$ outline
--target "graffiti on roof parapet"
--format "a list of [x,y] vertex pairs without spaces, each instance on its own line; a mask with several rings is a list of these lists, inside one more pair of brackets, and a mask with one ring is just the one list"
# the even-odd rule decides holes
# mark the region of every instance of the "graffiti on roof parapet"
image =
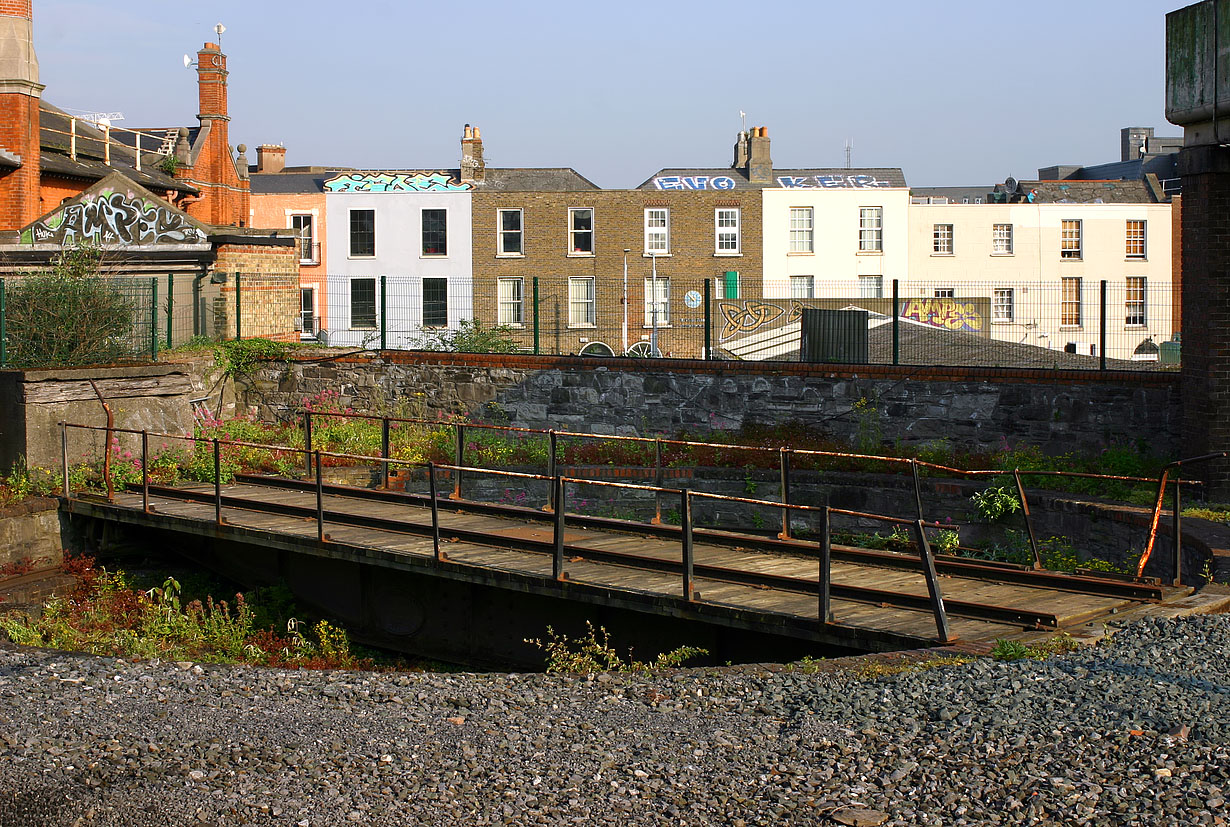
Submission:
[[453,178],[442,173],[415,173],[411,174],[397,173],[346,173],[324,182],[324,189],[328,192],[464,192],[472,190],[470,185],[456,182]]
[[66,245],[86,243],[105,245],[134,245],[164,243],[200,243],[206,240],[205,233],[177,211],[132,192],[126,193],[104,189],[96,195],[86,194],[81,202],[67,205],[22,231],[20,239],[23,244],[56,243]]

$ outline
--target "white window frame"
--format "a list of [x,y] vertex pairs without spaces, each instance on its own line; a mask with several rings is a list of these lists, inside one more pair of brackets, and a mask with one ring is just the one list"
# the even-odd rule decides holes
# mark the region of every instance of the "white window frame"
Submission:
[[[288,227],[295,232],[299,250],[299,263],[309,265],[319,264],[316,228],[318,215],[316,209],[311,211],[287,212]],[[302,235],[302,227],[296,229],[295,224],[296,219],[308,219],[309,231],[307,236]],[[304,244],[306,240],[306,257],[304,254]]]
[[1008,256],[1013,255],[1013,224],[1009,223],[997,223],[993,225],[992,250],[992,255]]
[[951,224],[935,224],[933,227],[933,255],[950,256],[954,255],[954,226]]
[[715,256],[736,256],[741,255],[741,235],[740,228],[741,220],[740,209],[736,207],[717,207],[714,214],[715,228]]
[[1015,297],[1014,288],[993,288],[992,309],[992,323],[1011,323],[1015,321]]
[[585,277],[570,277],[568,281],[568,328],[591,328],[596,327],[596,281],[593,276]]
[[859,207],[859,253],[883,253],[883,206]]
[[1076,219],[1061,219],[1060,254],[1061,259],[1074,260],[1081,260],[1083,256],[1083,233],[1082,220]]
[[645,207],[644,212],[644,256],[663,256],[670,255],[670,210],[666,207]]
[[1125,327],[1136,328],[1147,327],[1147,281],[1145,276],[1127,276],[1125,283]]
[[1147,221],[1142,219],[1127,219],[1125,225],[1125,258],[1131,260],[1145,260],[1147,256]]
[[883,275],[858,275],[859,298],[884,298]]
[[814,276],[810,275],[790,275],[790,298],[795,299],[807,299],[814,298]]
[[[519,208],[497,209],[497,257],[524,257],[524,221],[523,210]],[[506,214],[515,214],[517,218],[517,230],[506,230],[504,224],[504,218]],[[515,236],[516,250],[512,251],[507,250],[508,242]]]
[[[306,285],[300,285],[300,311],[299,316],[301,321],[300,328],[301,336],[314,337],[319,331],[320,326],[317,299],[317,286],[312,284]],[[304,302],[304,297],[309,297],[308,302]],[[304,307],[307,303],[311,307]]]
[[808,254],[814,253],[814,211],[812,207],[790,207],[789,248],[789,253]]
[[653,325],[653,301],[656,297],[658,309],[656,324],[659,329],[670,325],[670,279],[659,276],[656,280],[657,291],[655,296],[653,288],[654,279],[648,277],[644,279],[644,327],[650,329]]
[[520,277],[502,277],[497,279],[497,325],[512,327],[524,327],[524,279]]
[[[591,257],[595,255],[595,231],[594,227],[595,221],[595,210],[591,208],[568,208],[568,248],[567,255],[578,257]],[[582,213],[589,213],[589,230],[576,229],[575,216]],[[577,236],[589,234],[589,251],[577,250]]]
[[[1082,294],[1083,290],[1082,278],[1075,276],[1061,278],[1060,313],[1060,328],[1078,328],[1082,326],[1083,320]],[[1075,289],[1075,295],[1069,298],[1069,289],[1073,285]]]

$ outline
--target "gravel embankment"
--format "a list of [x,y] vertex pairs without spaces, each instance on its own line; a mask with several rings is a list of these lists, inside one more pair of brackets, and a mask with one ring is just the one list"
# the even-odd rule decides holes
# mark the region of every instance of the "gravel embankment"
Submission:
[[1213,825],[1230,816],[1230,615],[1131,624],[1105,645],[1040,662],[978,662],[873,679],[753,668],[680,670],[666,674],[586,677],[541,675],[316,673],[101,659],[10,647],[0,650],[0,825],[332,824],[621,824],[825,824],[845,805],[886,814],[889,824]]

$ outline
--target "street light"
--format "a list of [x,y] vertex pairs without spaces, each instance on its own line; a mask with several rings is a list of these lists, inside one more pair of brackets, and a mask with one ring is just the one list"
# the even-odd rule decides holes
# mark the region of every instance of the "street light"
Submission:
[[628,339],[628,268],[627,259],[631,249],[625,247],[623,261],[623,320],[622,335],[623,353],[626,354],[629,346]]

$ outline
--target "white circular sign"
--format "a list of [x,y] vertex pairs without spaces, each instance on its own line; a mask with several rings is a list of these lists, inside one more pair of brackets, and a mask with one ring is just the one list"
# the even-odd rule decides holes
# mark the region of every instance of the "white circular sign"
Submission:
[[684,299],[685,305],[689,308],[694,309],[700,306],[702,302],[702,296],[700,292],[694,290],[686,293]]

